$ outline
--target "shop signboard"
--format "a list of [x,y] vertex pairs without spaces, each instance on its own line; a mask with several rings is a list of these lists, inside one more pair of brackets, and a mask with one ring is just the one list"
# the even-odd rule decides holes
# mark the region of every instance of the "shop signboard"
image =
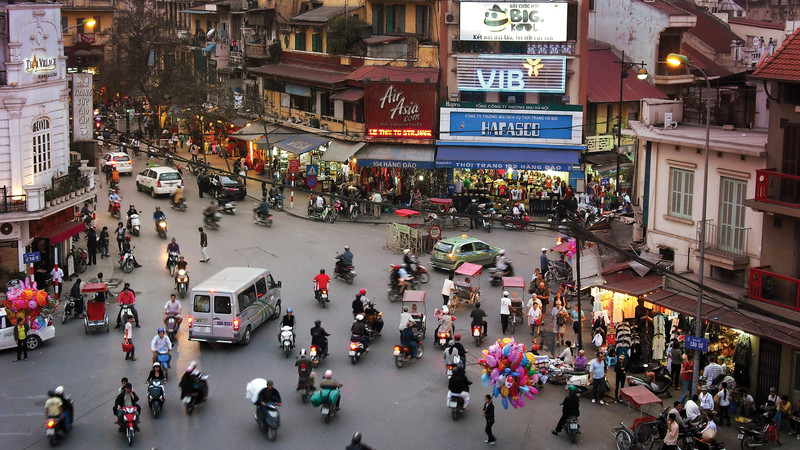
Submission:
[[567,2],[545,2],[517,3],[500,1],[492,2],[475,2],[461,1],[459,23],[461,41],[473,41],[562,42],[567,40],[567,26],[568,6]]
[[503,104],[444,102],[440,111],[440,131],[442,141],[526,144],[545,144],[578,145],[582,143],[582,107],[578,105],[518,105],[519,109],[511,109]]
[[696,350],[704,352],[708,352],[708,340],[704,338],[695,337],[693,336],[687,335],[685,341],[685,345],[687,350]]
[[73,79],[72,87],[73,139],[74,142],[89,142],[93,141],[93,77],[91,73],[75,73],[71,75]]
[[471,54],[458,54],[457,59],[457,85],[459,91],[500,91],[508,93],[518,92],[545,93],[564,93],[566,84],[566,57],[562,56],[534,55]]
[[288,161],[288,172],[294,174],[298,173],[299,171],[299,160],[295,159],[293,159]]
[[429,143],[433,142],[437,108],[435,83],[372,82],[365,84],[365,120],[366,132],[365,141],[372,142],[400,142],[409,141]]
[[19,64],[7,67],[6,84],[13,86],[20,86],[43,82],[64,81],[66,73],[63,55],[63,47],[59,44],[61,25],[60,5],[56,4],[50,6],[40,3],[34,8],[12,8],[7,11],[8,16],[5,22],[9,25],[4,32],[7,41],[16,43],[14,49],[15,59]]

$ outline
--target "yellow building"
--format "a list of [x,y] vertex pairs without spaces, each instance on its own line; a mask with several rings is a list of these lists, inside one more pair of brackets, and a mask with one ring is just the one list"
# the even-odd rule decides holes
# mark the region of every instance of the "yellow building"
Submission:
[[114,12],[119,5],[118,0],[61,0],[62,7],[61,26],[63,34],[65,55],[67,59],[67,67],[69,72],[84,71],[91,71],[104,60],[104,54],[105,44],[108,38],[106,32],[112,25]]

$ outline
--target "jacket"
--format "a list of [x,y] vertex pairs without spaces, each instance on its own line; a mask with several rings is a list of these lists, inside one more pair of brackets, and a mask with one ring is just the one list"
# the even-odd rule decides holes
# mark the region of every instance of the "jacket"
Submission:
[[408,327],[401,331],[401,345],[408,346],[412,342],[417,341],[413,328]]
[[464,375],[458,375],[454,374],[450,379],[448,384],[448,388],[450,392],[456,393],[469,392],[469,385],[472,384]]
[[[14,325],[13,330],[14,339],[15,341],[19,341],[20,339],[17,325]],[[29,333],[30,328],[28,324],[24,323],[23,327],[26,335]]]
[[572,416],[579,417],[579,397],[576,395],[568,395],[562,403],[562,415],[569,417]]
[[[119,394],[116,398],[115,403],[115,408],[121,408],[124,404],[124,397],[126,393],[123,390],[123,392]],[[138,405],[139,398],[137,394],[136,393],[132,391],[131,396],[132,394],[132,402],[134,406]]]
[[484,415],[485,419],[487,422],[491,421],[493,422],[495,418],[494,415],[494,406],[492,402],[490,401],[489,403],[485,403],[483,407]]

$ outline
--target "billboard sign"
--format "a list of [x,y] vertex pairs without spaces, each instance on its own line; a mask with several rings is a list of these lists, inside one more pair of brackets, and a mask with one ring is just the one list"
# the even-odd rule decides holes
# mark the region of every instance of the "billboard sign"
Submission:
[[73,137],[73,142],[89,142],[93,141],[93,75],[90,73],[74,73],[72,87]]
[[467,2],[461,1],[459,23],[461,41],[505,41],[528,42],[563,42],[567,40],[567,3],[519,3],[497,2]]
[[432,83],[427,84],[387,82],[377,82],[373,83],[365,83],[365,109],[366,141],[433,141],[437,105],[436,98],[436,85]]
[[566,85],[566,56],[526,55],[465,54],[459,54],[457,58],[457,82],[459,91],[489,91],[545,93],[564,93]]

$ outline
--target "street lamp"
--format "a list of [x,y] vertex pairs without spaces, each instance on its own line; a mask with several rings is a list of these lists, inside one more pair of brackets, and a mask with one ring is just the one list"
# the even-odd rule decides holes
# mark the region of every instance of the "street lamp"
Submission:
[[76,28],[83,26],[94,27],[96,23],[96,19],[83,19],[81,23],[71,26],[65,27],[62,31],[62,35],[66,32],[71,29]]
[[[702,337],[702,311],[703,289],[705,256],[708,184],[710,141],[710,102],[706,100],[705,141],[705,159],[703,185],[701,226],[699,239],[700,253],[700,265],[698,271],[698,289],[695,333],[698,338]],[[670,53],[667,57],[667,63],[674,67],[679,67],[683,65],[698,71],[703,75],[706,85],[708,91],[710,91],[710,82],[706,73],[700,68],[690,63],[688,59],[685,55]],[[694,359],[693,382],[693,388],[695,393],[699,382],[700,352],[696,350]]]
[[617,125],[613,129],[616,135],[617,139],[616,151],[617,155],[616,162],[616,196],[618,201],[621,194],[620,180],[621,150],[622,111],[623,105],[623,97],[624,79],[628,77],[630,69],[637,66],[641,67],[637,70],[637,78],[640,80],[646,80],[648,73],[644,67],[647,65],[643,62],[639,63],[625,62],[625,53],[623,50],[621,61],[615,61],[615,63],[620,64],[621,69],[620,74],[619,104],[618,119]]

